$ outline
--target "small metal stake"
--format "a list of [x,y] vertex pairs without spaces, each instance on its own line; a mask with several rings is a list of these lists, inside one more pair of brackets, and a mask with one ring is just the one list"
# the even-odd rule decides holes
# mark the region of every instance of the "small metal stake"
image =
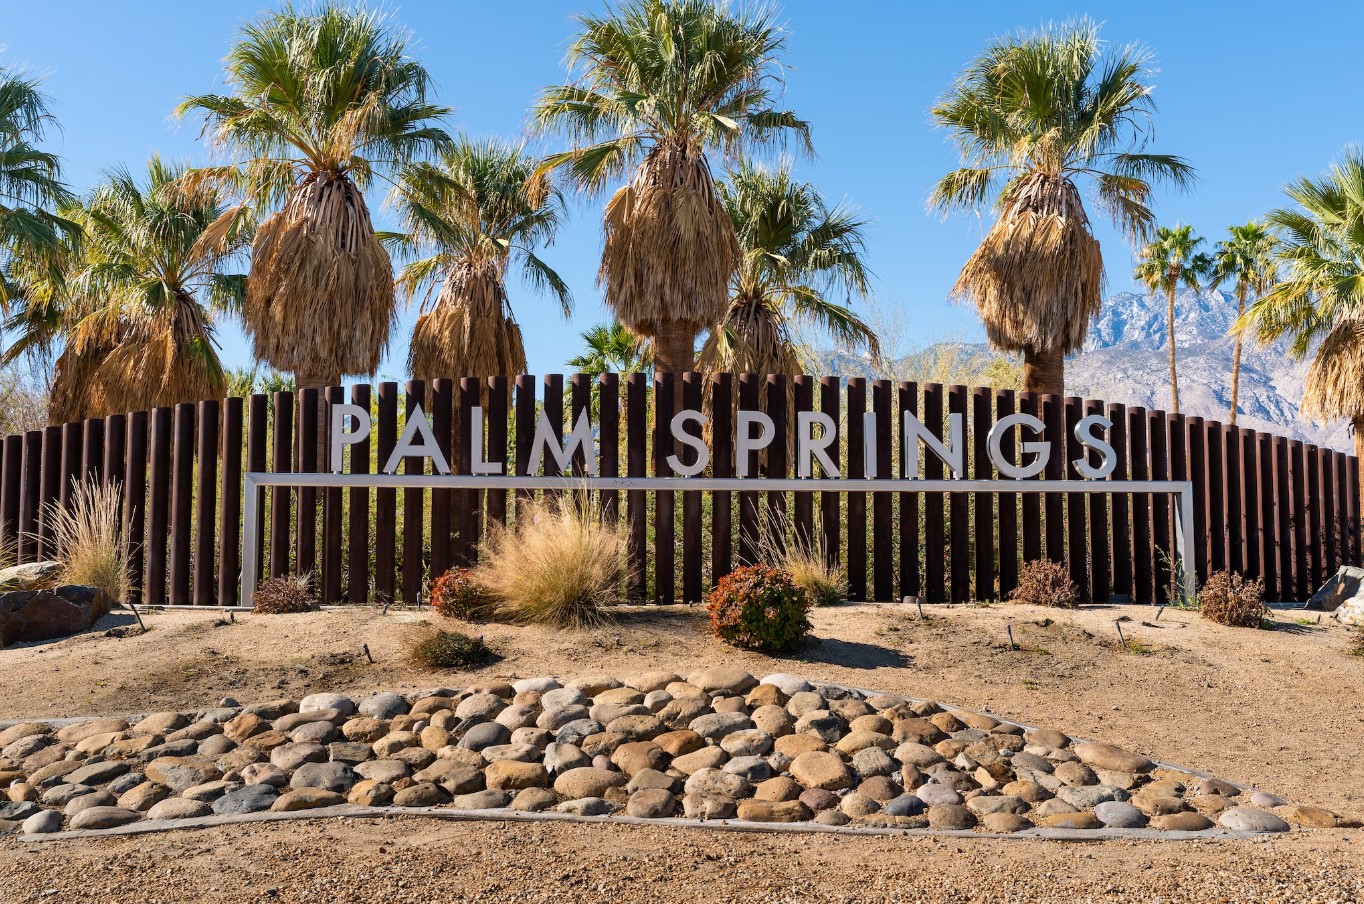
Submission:
[[1156,620],[1159,621],[1166,607],[1164,604],[1161,604],[1157,610]]
[[367,644],[362,644],[362,648],[363,652],[367,659],[370,664],[373,664],[375,660],[374,659]]
[[134,604],[130,600],[125,603],[134,615],[139,625],[141,631],[145,634],[147,630],[139,612]]
[[1121,645],[1125,651],[1127,648],[1126,642],[1122,631],[1120,622],[1115,621],[1115,625],[1120,641]]
[[1006,625],[1009,639],[1010,647],[1012,651],[1017,651],[1017,646],[1014,640],[1012,629],[1012,625]]

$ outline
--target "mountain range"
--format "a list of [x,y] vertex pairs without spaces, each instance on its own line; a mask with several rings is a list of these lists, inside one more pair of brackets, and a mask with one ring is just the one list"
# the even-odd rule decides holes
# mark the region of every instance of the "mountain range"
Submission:
[[[1107,299],[1092,326],[1082,350],[1066,361],[1066,394],[1152,409],[1169,410],[1171,399],[1168,374],[1167,305],[1166,298],[1123,291]],[[1229,415],[1230,385],[1235,339],[1229,332],[1237,313],[1236,298],[1228,292],[1184,290],[1175,297],[1176,351],[1182,413],[1226,423]],[[1346,420],[1317,424],[1301,418],[1299,408],[1310,359],[1294,360],[1285,340],[1262,346],[1248,335],[1243,346],[1237,425],[1286,436],[1333,449],[1353,452],[1353,440]],[[984,343],[940,342],[898,358],[892,368],[897,379],[994,385],[1000,372],[1012,368]],[[835,353],[822,358],[828,373],[869,376],[890,376],[873,372],[868,360],[852,355]]]

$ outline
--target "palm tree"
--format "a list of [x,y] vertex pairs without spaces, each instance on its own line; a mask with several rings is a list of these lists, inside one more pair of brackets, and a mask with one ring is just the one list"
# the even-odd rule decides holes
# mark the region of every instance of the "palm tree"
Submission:
[[577,372],[598,376],[605,373],[627,373],[634,372],[649,373],[653,365],[652,351],[647,341],[635,335],[617,321],[610,324],[599,324],[580,334],[586,345],[584,352],[568,360],[566,364]]
[[793,180],[789,163],[784,161],[775,171],[743,163],[720,188],[721,201],[733,224],[741,249],[741,262],[732,282],[729,308],[704,345],[699,360],[708,371],[797,374],[803,371],[790,323],[797,318],[815,322],[845,346],[868,348],[874,358],[880,353],[875,332],[851,310],[826,296],[838,288],[862,297],[867,291],[870,276],[864,262],[863,221],[847,204],[830,208],[813,184]]
[[996,222],[961,272],[952,294],[975,303],[994,348],[1023,353],[1026,389],[1060,394],[1064,388],[1064,355],[1080,349],[1090,322],[1100,309],[1104,270],[1100,245],[1091,233],[1078,182],[1089,182],[1100,206],[1133,242],[1146,238],[1155,220],[1148,204],[1155,183],[1188,186],[1194,171],[1179,157],[1142,152],[1153,107],[1149,51],[1133,44],[1105,54],[1096,25],[1085,19],[994,41],[931,112],[936,122],[949,129],[961,152],[963,167],[942,177],[930,194],[930,205],[945,212],[983,207],[993,196],[998,212]]
[[210,229],[227,207],[217,189],[185,181],[186,166],[152,157],[141,184],[126,168],[112,170],[81,206],[65,209],[84,235],[79,252],[70,254],[60,283],[50,289],[49,303],[28,306],[10,320],[23,331],[8,357],[60,340],[64,347],[56,365],[50,415],[54,423],[222,396],[227,386],[217,353],[209,305],[230,311],[239,305],[247,283],[244,275],[231,272],[233,262],[251,238],[244,226],[209,236]]
[[1212,259],[1195,249],[1204,242],[1203,238],[1194,234],[1191,225],[1181,225],[1174,228],[1160,227],[1154,240],[1143,247],[1140,253],[1141,261],[1134,270],[1134,278],[1145,285],[1151,292],[1165,292],[1167,300],[1167,337],[1169,349],[1169,370],[1173,413],[1178,414],[1180,409],[1177,376],[1175,322],[1175,300],[1178,289],[1182,286],[1198,291],[1200,287],[1200,279],[1212,269]]
[[567,55],[573,83],[545,89],[533,113],[540,129],[565,134],[575,142],[575,149],[546,158],[545,166],[564,166],[583,189],[600,190],[633,166],[632,179],[616,191],[604,210],[605,244],[600,272],[606,300],[616,318],[634,333],[652,340],[657,368],[663,371],[686,371],[694,367],[696,335],[724,318],[729,286],[741,254],[733,226],[717,195],[708,154],[715,151],[736,160],[745,147],[796,134],[809,148],[809,126],[790,112],[776,109],[786,37],[768,10],[734,11],[714,0],[632,0],[599,16],[578,16],[581,31]]
[[1267,219],[1280,238],[1275,251],[1282,279],[1248,308],[1238,327],[1253,326],[1261,343],[1291,337],[1291,353],[1300,359],[1316,349],[1305,383],[1301,413],[1318,420],[1348,418],[1351,422],[1357,456],[1364,459],[1364,152],[1351,148],[1322,178],[1303,178],[1284,189],[1297,207],[1274,210]]
[[[1238,324],[1245,313],[1248,296],[1253,292],[1257,299],[1270,289],[1277,279],[1277,270],[1273,252],[1277,239],[1262,222],[1252,221],[1245,224],[1228,227],[1229,238],[1218,242],[1213,255],[1212,268],[1209,274],[1209,288],[1215,288],[1228,278],[1235,278],[1238,306]],[[1238,410],[1239,380],[1244,330],[1236,327],[1231,386],[1229,422],[1235,426]]]
[[409,256],[426,255],[409,263],[399,275],[398,286],[412,296],[424,290],[427,302],[415,325],[409,352],[409,371],[414,379],[524,374],[526,359],[520,331],[509,305],[505,284],[508,267],[514,261],[527,282],[554,294],[566,318],[572,313],[571,295],[562,278],[533,252],[536,246],[551,243],[565,214],[563,198],[520,148],[498,143],[460,140],[434,163],[415,163],[403,169],[393,198],[406,226],[402,247]]
[[12,302],[21,301],[26,291],[24,280],[35,276],[35,268],[46,266],[49,276],[58,268],[64,244],[78,233],[77,226],[56,210],[71,200],[71,194],[61,180],[61,159],[37,146],[55,121],[49,110],[49,99],[40,89],[40,79],[0,66],[0,308],[7,309]]
[[294,373],[301,387],[331,386],[347,374],[370,374],[377,368],[397,313],[390,257],[375,235],[363,192],[375,177],[449,145],[450,138],[437,124],[448,111],[430,102],[427,70],[407,54],[408,36],[394,29],[384,15],[329,3],[312,13],[299,13],[290,5],[242,27],[225,60],[225,78],[233,94],[191,96],[178,105],[177,114],[203,113],[206,132],[217,147],[236,158],[234,165],[205,170],[200,177],[229,179],[244,196],[243,204],[227,212],[212,234],[234,228],[231,223],[276,208],[255,233],[250,274],[241,315],[257,358],[277,369]]

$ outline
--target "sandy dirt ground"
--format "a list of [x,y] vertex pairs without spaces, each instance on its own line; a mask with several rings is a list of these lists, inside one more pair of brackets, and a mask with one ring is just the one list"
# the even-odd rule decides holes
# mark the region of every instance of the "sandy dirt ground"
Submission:
[[[1233,630],[1209,624],[1190,612],[1097,606],[1076,612],[999,605],[928,608],[926,621],[902,606],[847,606],[814,613],[816,640],[799,656],[776,659],[726,648],[706,635],[704,611],[686,607],[627,610],[615,625],[582,633],[493,625],[461,626],[481,634],[501,659],[473,673],[428,673],[409,666],[403,650],[424,617],[405,610],[340,609],[299,616],[223,616],[218,612],[151,611],[145,636],[107,637],[102,632],[131,620],[112,614],[91,633],[57,642],[0,650],[0,720],[201,708],[229,695],[247,703],[324,691],[414,690],[493,677],[618,675],[665,669],[684,675],[714,663],[740,665],[758,676],[775,671],[941,701],[1108,742],[1351,816],[1364,816],[1364,657],[1348,655],[1348,632],[1311,612],[1277,612],[1273,631]],[[1061,843],[1053,841],[729,833],[618,825],[457,823],[415,818],[374,818],[228,827],[145,836],[37,845],[0,838],[0,901],[548,901],[950,901],[977,900],[1364,901],[1364,831],[1320,830],[1251,841]],[[1118,645],[1117,618],[1130,647]]]

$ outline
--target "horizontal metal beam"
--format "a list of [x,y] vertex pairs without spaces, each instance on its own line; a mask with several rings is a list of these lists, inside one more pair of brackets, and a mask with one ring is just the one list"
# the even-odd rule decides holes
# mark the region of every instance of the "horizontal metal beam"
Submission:
[[1191,558],[1194,547],[1192,501],[1193,481],[1123,480],[1040,480],[1026,479],[992,480],[956,479],[836,478],[599,477],[560,477],[492,475],[424,475],[249,472],[244,475],[243,547],[240,600],[248,606],[257,585],[259,572],[258,539],[261,533],[260,492],[263,487],[482,489],[500,490],[697,491],[765,492],[1026,493],[1169,493],[1176,497],[1177,559],[1183,568],[1181,594],[1186,603],[1194,598],[1196,587]]
[[259,487],[364,488],[497,489],[510,490],[602,490],[774,492],[886,492],[1087,493],[1175,493],[1193,490],[1191,481],[1144,481],[996,479],[804,478],[639,477],[359,474],[253,472],[246,474],[247,485]]

